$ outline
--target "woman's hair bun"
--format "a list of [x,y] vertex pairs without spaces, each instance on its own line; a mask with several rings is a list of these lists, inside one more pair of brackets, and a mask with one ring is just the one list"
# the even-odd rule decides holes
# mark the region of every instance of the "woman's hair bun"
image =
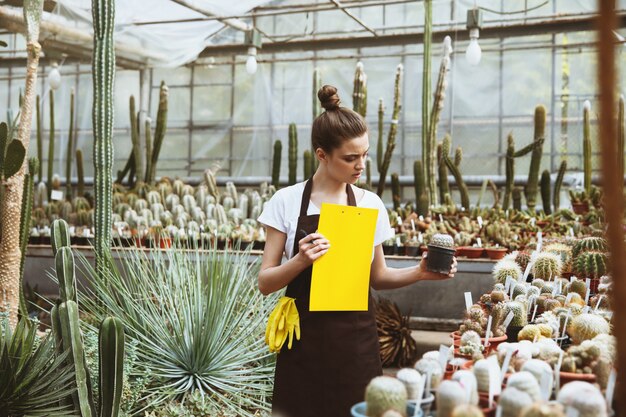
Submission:
[[319,90],[317,94],[318,98],[321,102],[321,106],[327,111],[336,110],[339,106],[340,100],[335,87],[328,85],[323,85]]

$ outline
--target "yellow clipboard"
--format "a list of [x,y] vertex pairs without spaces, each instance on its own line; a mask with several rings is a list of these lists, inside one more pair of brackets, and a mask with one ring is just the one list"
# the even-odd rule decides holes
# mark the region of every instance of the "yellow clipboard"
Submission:
[[378,214],[378,210],[374,209],[323,203],[320,212],[318,232],[328,239],[330,243],[330,247],[327,253],[314,262],[313,266],[310,296],[310,311],[367,311],[370,272],[375,231]]

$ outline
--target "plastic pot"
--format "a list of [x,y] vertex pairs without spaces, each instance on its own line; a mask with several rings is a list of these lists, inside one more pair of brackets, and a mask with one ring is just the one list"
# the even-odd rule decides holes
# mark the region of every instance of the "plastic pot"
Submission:
[[[351,417],[367,417],[366,411],[367,407],[366,402],[360,402],[351,407]],[[415,404],[407,403],[406,415],[410,417],[415,416],[422,417],[423,413],[421,409],[416,410]]]
[[443,274],[448,274],[451,268],[455,252],[455,248],[445,248],[432,245],[428,245],[427,269],[432,272]]

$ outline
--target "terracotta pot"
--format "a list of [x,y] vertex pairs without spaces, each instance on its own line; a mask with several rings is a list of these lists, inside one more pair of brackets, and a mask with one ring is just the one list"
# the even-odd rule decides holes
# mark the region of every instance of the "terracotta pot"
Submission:
[[459,366],[453,366],[453,365],[449,363],[446,365],[446,369],[444,372],[443,380],[447,380],[451,379],[452,375],[459,369]]
[[484,253],[484,248],[480,247],[465,246],[460,248],[461,254],[460,256],[464,256],[471,259],[480,258]]
[[589,206],[587,202],[580,203],[576,203],[572,202],[572,210],[577,214],[581,215],[587,213],[589,210]]
[[461,365],[461,369],[466,370],[470,370],[473,368],[474,362],[473,360],[470,360]]
[[[485,355],[488,355],[489,353],[497,350],[498,345],[506,341],[507,341],[507,336],[505,333],[504,335],[497,337],[490,337],[488,340],[488,345],[486,349]],[[484,343],[484,338],[481,338],[481,343]]]
[[493,417],[495,416],[496,404],[495,398],[494,396],[494,401],[491,405],[491,407],[488,403],[488,393],[486,397],[480,396],[481,392],[479,392],[479,406],[485,417]]
[[592,383],[592,384],[596,382],[597,378],[595,374],[582,374],[566,372],[561,371],[559,374],[560,385],[561,387],[566,384],[573,381],[580,381]]
[[463,358],[468,360],[472,360],[472,355],[459,353],[461,352],[459,347],[455,347],[454,352],[454,356],[458,358]]
[[486,250],[485,248],[488,257],[493,260],[497,260],[501,259],[507,254],[508,250],[507,248],[487,248]]

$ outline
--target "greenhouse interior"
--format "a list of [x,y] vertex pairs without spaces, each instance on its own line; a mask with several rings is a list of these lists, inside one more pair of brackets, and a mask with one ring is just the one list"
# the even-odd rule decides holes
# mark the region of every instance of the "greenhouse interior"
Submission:
[[625,164],[626,0],[8,0],[0,0],[0,416],[294,417],[626,417],[626,343],[626,249]]

